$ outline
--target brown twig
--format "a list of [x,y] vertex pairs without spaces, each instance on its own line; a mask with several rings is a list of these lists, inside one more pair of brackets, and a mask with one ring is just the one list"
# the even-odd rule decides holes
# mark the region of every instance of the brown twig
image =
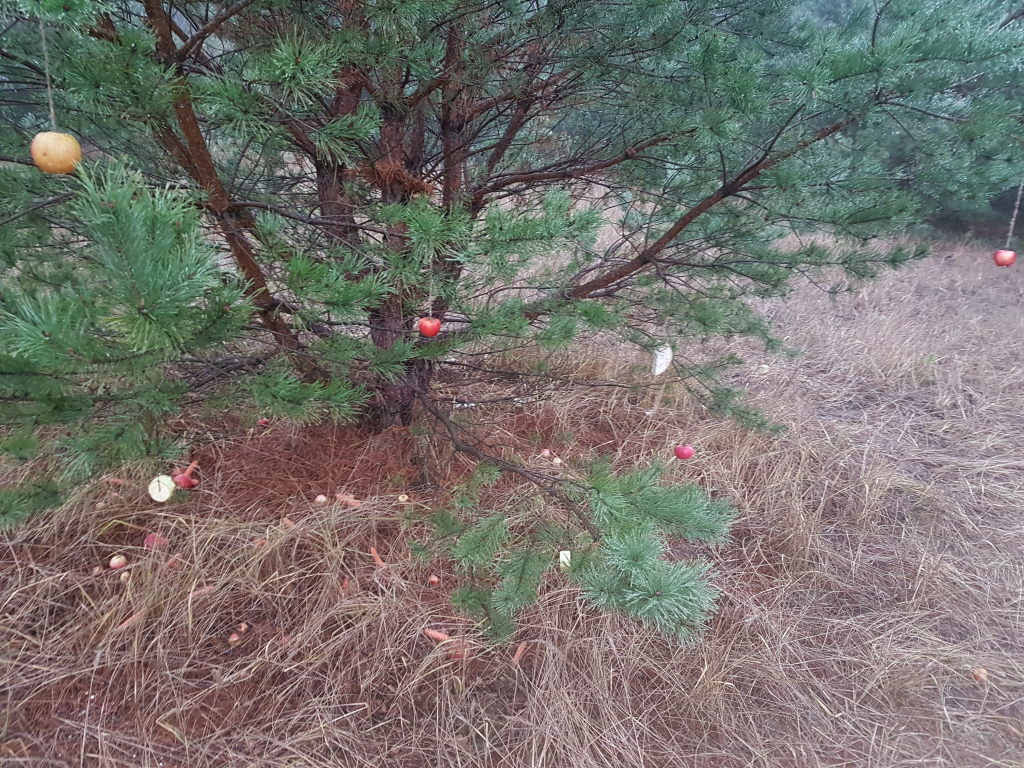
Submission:
[[205,25],[198,30],[177,50],[176,57],[178,61],[183,61],[211,35],[215,33],[224,23],[253,3],[255,0],[243,0],[235,5],[225,8],[217,14]]

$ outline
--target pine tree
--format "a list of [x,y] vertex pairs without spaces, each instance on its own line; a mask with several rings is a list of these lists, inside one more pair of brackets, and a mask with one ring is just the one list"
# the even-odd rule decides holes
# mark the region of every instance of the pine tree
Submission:
[[[667,562],[667,536],[714,542],[726,536],[730,512],[696,488],[665,485],[655,469],[594,467],[578,476],[545,477],[477,449],[467,426],[430,395],[437,372],[523,348],[563,349],[598,332],[650,351],[714,337],[747,336],[776,343],[749,299],[785,295],[793,280],[809,275],[837,288],[924,255],[924,248],[887,247],[877,240],[923,219],[937,195],[982,201],[1016,181],[1021,109],[1014,96],[1023,35],[1008,3],[989,0],[857,0],[824,17],[806,2],[681,0],[240,0],[236,3],[99,0],[4,0],[0,57],[0,402],[4,451],[16,459],[52,455],[49,479],[3,490],[0,512],[8,522],[56,500],[63,485],[144,456],[171,456],[179,447],[168,421],[185,403],[255,403],[262,412],[295,420],[358,419],[386,426],[428,422],[481,462],[481,475],[438,520],[438,534],[470,576],[458,602],[500,632],[533,598],[558,548],[574,552],[569,572],[594,604],[633,615],[674,636],[689,637],[711,610],[714,594],[701,567]],[[576,526],[560,528],[473,502],[494,471],[520,473],[544,485],[549,502],[572,510]],[[88,156],[73,176],[43,176],[26,157],[32,135],[48,128],[48,79],[59,128],[80,137]],[[717,412],[757,420],[720,378],[727,360],[688,357],[673,368]],[[416,333],[423,316],[443,321],[436,338]],[[914,148],[895,151],[882,138],[895,132]],[[831,245],[807,235],[828,232]]]

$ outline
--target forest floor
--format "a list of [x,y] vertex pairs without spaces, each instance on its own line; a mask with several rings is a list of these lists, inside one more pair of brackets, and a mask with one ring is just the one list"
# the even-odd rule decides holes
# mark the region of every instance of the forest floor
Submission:
[[[348,428],[276,426],[214,436],[200,454],[200,485],[181,503],[160,507],[145,499],[143,473],[126,473],[127,486],[97,482],[60,510],[0,537],[0,763],[5,766],[353,768],[360,766],[615,768],[1007,767],[1024,765],[1024,266],[998,270],[979,248],[949,244],[930,259],[836,300],[808,286],[767,312],[796,357],[752,353],[735,380],[786,432],[776,438],[706,417],[695,403],[668,387],[655,408],[657,390],[557,389],[546,403],[475,408],[472,418],[501,447],[546,467],[545,447],[569,467],[598,452],[623,462],[670,456],[673,443],[686,440],[699,448],[694,460],[670,464],[672,479],[697,481],[741,510],[731,542],[710,553],[724,598],[705,636],[682,648],[623,618],[597,614],[555,573],[509,646],[473,645],[467,659],[423,636],[425,626],[470,639],[474,630],[446,602],[456,577],[443,560],[419,562],[408,545],[426,528],[419,520],[434,499],[413,487],[417,475],[406,459],[418,437],[407,433],[370,437]],[[643,374],[647,361],[611,355],[595,346],[577,372],[593,377]],[[467,470],[464,460],[439,452],[433,471],[450,479]],[[338,492],[356,495],[362,506],[313,501]],[[502,491],[509,505],[536,492],[511,486]],[[119,552],[129,560],[120,572],[102,567]],[[154,551],[141,546],[151,531],[167,539]],[[388,565],[374,566],[372,545]]]

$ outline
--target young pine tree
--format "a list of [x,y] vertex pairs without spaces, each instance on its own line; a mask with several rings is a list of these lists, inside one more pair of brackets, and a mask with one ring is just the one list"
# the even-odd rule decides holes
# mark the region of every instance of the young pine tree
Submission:
[[[598,332],[650,350],[721,336],[746,335],[773,341],[748,299],[784,295],[794,277],[864,278],[922,255],[923,250],[868,245],[921,219],[937,195],[983,200],[1017,180],[1020,108],[1012,96],[1023,41],[1019,22],[998,26],[1012,8],[993,0],[854,0],[825,18],[806,2],[698,0],[240,0],[234,3],[97,0],[3,0],[0,84],[0,394],[5,451],[15,458],[51,454],[52,478],[3,490],[2,513],[8,522],[54,500],[62,485],[127,461],[176,449],[168,419],[187,402],[253,402],[263,412],[300,421],[345,417],[391,426],[431,423],[483,462],[481,472],[437,523],[472,578],[459,601],[500,628],[531,599],[560,547],[575,552],[570,570],[590,600],[684,637],[698,627],[714,601],[702,569],[665,560],[666,536],[716,542],[726,534],[729,512],[697,489],[662,484],[656,468],[594,468],[577,476],[539,478],[552,503],[571,508],[575,525],[552,529],[534,510],[485,512],[473,503],[493,470],[531,474],[513,460],[489,458],[431,391],[438,373],[512,350],[563,348]],[[87,157],[72,175],[45,175],[27,159],[33,135],[52,128],[50,103],[58,129],[78,136]],[[690,357],[673,370],[722,413],[746,413],[716,376],[723,362]],[[441,321],[437,336],[419,332],[423,317]],[[901,152],[880,139],[900,134]],[[828,247],[807,235],[828,233]]]

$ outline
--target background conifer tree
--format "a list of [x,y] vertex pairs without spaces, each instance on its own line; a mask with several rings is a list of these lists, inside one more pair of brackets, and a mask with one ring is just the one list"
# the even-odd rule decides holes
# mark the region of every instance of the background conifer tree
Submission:
[[[998,25],[1014,8],[992,0],[878,0],[825,6],[781,0],[391,0],[187,2],[96,0],[5,0],[0,61],[0,402],[6,452],[16,458],[52,454],[53,476],[3,490],[2,513],[9,522],[55,500],[62,485],[138,457],[173,455],[176,435],[167,422],[186,403],[252,403],[261,413],[307,422],[330,418],[371,420],[380,427],[430,422],[484,464],[450,509],[438,513],[438,534],[471,577],[458,599],[463,608],[488,618],[497,633],[532,598],[558,547],[579,553],[570,569],[589,599],[683,637],[699,625],[714,601],[701,568],[665,561],[666,536],[713,542],[725,536],[730,512],[695,488],[664,486],[655,467],[616,472],[603,465],[560,478],[535,477],[578,524],[558,529],[474,504],[494,471],[531,472],[480,451],[466,426],[430,394],[438,373],[483,367],[516,349],[559,349],[596,334],[648,349],[740,334],[774,342],[748,300],[785,294],[794,279],[809,275],[837,287],[923,255],[923,249],[870,244],[927,216],[939,195],[977,202],[1005,189],[1020,175],[1019,24]],[[45,176],[26,157],[33,134],[48,128],[47,76],[60,128],[81,138],[87,157],[73,176]],[[720,413],[749,416],[719,376],[726,361],[689,356],[673,370]],[[424,315],[442,319],[442,333],[429,340],[416,332]],[[895,151],[884,138],[896,134],[913,148]],[[47,30],[48,56],[41,49],[40,20]]]

